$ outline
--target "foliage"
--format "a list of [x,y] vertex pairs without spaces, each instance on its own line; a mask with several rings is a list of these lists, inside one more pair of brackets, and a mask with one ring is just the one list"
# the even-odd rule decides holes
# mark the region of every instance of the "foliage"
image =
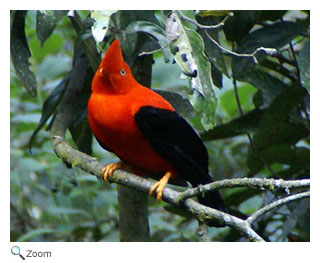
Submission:
[[[310,58],[309,13],[302,11],[203,11],[199,12],[187,11],[104,11],[12,11],[11,18],[10,116],[11,120],[11,241],[118,241],[118,227],[116,186],[104,184],[77,168],[69,169],[53,154],[47,131],[69,84],[70,76],[78,76],[76,85],[79,90],[79,97],[75,99],[74,111],[68,135],[68,141],[80,150],[92,154],[106,163],[117,160],[114,155],[102,151],[95,141],[91,144],[92,136],[86,120],[86,104],[90,91],[90,82],[99,62],[100,56],[114,37],[118,37],[122,44],[125,57],[129,64],[140,55],[152,53],[154,58],[152,87],[169,100],[180,113],[191,122],[205,140],[210,156],[210,169],[214,179],[250,177],[293,179],[309,178],[310,170],[309,108],[310,76],[309,62]],[[308,241],[310,237],[309,200],[301,200],[281,207],[266,214],[255,224],[255,229],[264,239],[272,241]],[[150,215],[151,241],[199,241],[196,221],[174,208],[150,198]],[[223,191],[223,198],[230,209],[247,216],[258,208],[287,193],[234,188]],[[211,240],[230,241],[242,241],[241,237],[230,228],[218,229],[210,228],[208,234]]]

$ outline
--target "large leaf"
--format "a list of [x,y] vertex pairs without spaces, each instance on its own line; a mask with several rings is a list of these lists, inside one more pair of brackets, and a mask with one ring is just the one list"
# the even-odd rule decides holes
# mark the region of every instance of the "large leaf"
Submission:
[[[239,115],[239,110],[234,91],[232,88],[231,90],[225,91],[219,98],[219,103],[223,109],[228,115],[228,116],[232,118]],[[252,99],[253,95],[257,92],[256,88],[252,86],[247,84],[239,87],[237,87],[237,90],[239,99],[242,109],[243,112],[245,113],[253,109],[255,107],[252,103]]]
[[91,14],[91,19],[92,17],[95,21],[92,27],[91,28],[92,34],[94,38],[97,43],[98,43],[104,40],[105,35],[109,28],[109,23],[111,15],[115,13],[118,10],[98,10],[96,11],[92,11]]
[[218,125],[212,129],[202,133],[201,138],[206,141],[209,140],[214,140],[223,139],[257,131],[262,117],[264,112],[263,110],[255,109],[248,113],[225,124]]
[[193,108],[188,99],[184,98],[184,97],[177,93],[167,91],[159,90],[154,90],[167,100],[170,102],[170,103],[180,115],[189,120],[193,118],[195,113]]
[[300,70],[300,76],[302,84],[302,86],[306,88],[310,94],[310,40],[308,40],[304,45],[302,49],[299,54],[298,59],[298,63]]
[[[137,20],[135,12],[126,10],[119,10],[119,11],[112,15],[111,17],[110,24],[110,28],[113,28],[117,35],[120,41],[122,50],[125,56],[125,59],[133,55],[136,49],[137,39],[137,32],[131,34],[127,34],[125,30],[129,24]],[[130,63],[126,60],[129,65],[130,67]]]
[[11,30],[10,39],[10,46],[11,56],[12,62],[18,78],[31,96],[37,96],[37,85],[35,76],[29,68],[30,64],[29,62],[29,58],[31,55],[26,38],[25,33],[25,18],[27,11],[15,11],[13,15]]
[[[213,43],[211,39],[210,41],[210,38],[214,39],[218,44],[219,42],[219,31],[222,29],[216,29],[206,30],[198,28],[197,31],[201,36],[204,42],[205,50],[205,52],[208,57],[214,66],[215,67],[221,72],[227,76],[228,76],[228,74],[223,54],[221,48],[219,48],[215,45]],[[222,21],[220,20],[223,18],[217,17],[201,17],[197,16],[196,18],[199,23],[205,25],[213,25],[217,24]],[[213,75],[212,77],[214,81],[216,86],[218,86],[217,85],[215,81],[216,76]]]
[[[267,48],[281,48],[287,44],[296,37],[301,34],[305,31],[305,27],[301,24],[294,22],[278,22],[271,25],[266,25],[261,28],[256,30],[249,34],[240,41],[235,53],[244,54],[250,54],[258,48],[262,47]],[[234,77],[240,80],[246,81],[246,75],[255,67],[255,63],[253,58],[234,57],[232,63],[232,69]],[[256,54],[258,61],[262,61],[266,56],[265,52],[261,51]]]
[[261,159],[261,157],[269,164],[276,162],[283,163],[294,166],[300,161],[306,158],[298,159],[304,154],[298,156],[296,149],[294,146],[299,140],[309,135],[309,130],[303,124],[294,124],[289,122],[289,116],[292,111],[303,99],[306,93],[305,89],[304,89],[294,85],[289,88],[284,89],[273,101],[263,115],[259,125],[259,129],[253,138],[253,147],[252,144],[248,152],[247,160],[251,175],[263,168],[264,164]]
[[174,13],[170,13],[166,21],[166,32],[167,36],[171,41],[174,58],[180,68],[187,78],[189,87],[193,94],[189,96],[190,102],[200,117],[202,126],[207,130],[213,127],[217,102],[213,88],[213,82],[211,76],[211,65],[204,53],[204,45],[201,36],[196,32],[190,29],[184,27],[177,15]]
[[90,63],[92,70],[95,71],[97,70],[99,66],[101,61],[101,57],[96,48],[96,43],[92,35],[91,30],[93,23],[92,19],[88,16],[83,22],[77,11],[72,11],[74,12],[69,12],[68,16],[76,29],[78,34],[77,37],[76,42],[81,42],[82,48],[88,59]]
[[289,88],[284,89],[273,101],[270,105],[263,116],[259,127],[259,131],[255,135],[253,139],[256,149],[261,149],[270,145],[275,144],[280,144],[285,143],[294,144],[302,138],[308,135],[309,132],[307,128],[302,125],[294,125],[287,122],[290,113],[302,100],[306,94],[306,90],[294,85]]
[[245,80],[248,84],[249,83],[258,89],[261,96],[262,100],[261,106],[265,107],[269,105],[273,100],[276,97],[286,88],[286,85],[280,80],[274,76],[268,73],[261,70],[256,69],[254,70],[253,70],[245,76]]
[[34,139],[40,130],[45,124],[50,117],[54,112],[56,108],[59,104],[63,96],[68,84],[71,75],[69,73],[53,90],[46,99],[43,104],[42,109],[42,113],[41,118],[36,128],[33,132],[30,138],[29,143],[29,151],[31,152],[32,143]]
[[69,12],[66,10],[40,10],[38,11],[37,12],[37,20],[36,29],[37,37],[40,41],[42,45],[50,36],[51,35],[60,19],[61,19]]
[[261,22],[266,21],[275,21],[281,19],[283,16],[287,11],[287,10],[260,10],[256,12],[258,12],[258,16],[257,21]]
[[240,11],[236,10],[238,11],[233,11],[233,16],[228,19],[223,27],[224,32],[228,41],[231,41],[240,42],[242,38],[244,38],[248,33],[253,26],[254,26],[257,14],[255,13],[258,11],[250,10],[242,10]]
[[310,150],[304,147],[295,147],[289,144],[279,144],[273,145],[267,147],[262,150],[257,154],[254,150],[250,150],[248,155],[247,164],[250,171],[248,176],[252,176],[264,168],[264,164],[261,160],[261,157],[270,165],[274,163],[279,163],[288,165],[299,168],[299,170],[309,170],[310,164]]
[[70,113],[70,121],[69,129],[73,139],[77,146],[79,150],[84,152],[91,155],[91,146],[92,134],[88,124],[87,115],[87,104],[89,97],[91,93],[91,84],[94,74],[94,73],[90,67],[88,67],[88,60],[83,51],[82,47],[81,42],[76,42],[74,49],[74,58],[72,72],[67,95],[69,100],[73,101],[72,109]]
[[154,23],[147,21],[135,21],[128,25],[128,26],[125,31],[126,33],[130,34],[138,32],[143,32],[150,35],[151,36],[155,39],[157,40],[157,41],[164,53],[164,58],[167,63],[169,60],[169,51],[168,46],[169,48],[169,42],[166,37],[165,31],[158,25]]

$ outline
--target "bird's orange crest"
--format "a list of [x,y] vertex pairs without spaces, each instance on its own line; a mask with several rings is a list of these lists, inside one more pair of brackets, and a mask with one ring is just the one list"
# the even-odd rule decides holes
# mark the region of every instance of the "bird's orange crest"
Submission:
[[116,38],[112,43],[109,48],[105,54],[103,59],[99,67],[98,72],[100,69],[100,73],[107,72],[110,74],[114,73],[118,73],[123,67],[125,63],[122,55],[122,51],[120,45],[120,41]]

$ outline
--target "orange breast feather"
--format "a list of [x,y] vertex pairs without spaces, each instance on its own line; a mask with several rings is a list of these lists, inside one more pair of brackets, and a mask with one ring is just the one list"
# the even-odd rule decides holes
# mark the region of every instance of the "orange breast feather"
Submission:
[[172,166],[156,153],[152,148],[149,141],[145,137],[139,129],[134,118],[135,113],[143,106],[153,106],[174,111],[173,107],[159,95],[153,91],[142,86],[137,86],[124,95],[97,93],[92,94],[88,105],[90,125],[95,136],[101,143],[120,157],[124,161],[143,170],[154,172],[173,170]]

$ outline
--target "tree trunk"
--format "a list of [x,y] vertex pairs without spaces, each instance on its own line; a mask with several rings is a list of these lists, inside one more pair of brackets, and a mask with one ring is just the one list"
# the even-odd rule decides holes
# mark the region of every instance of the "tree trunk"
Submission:
[[150,241],[149,227],[148,218],[148,195],[118,184],[117,186],[118,192],[119,218],[120,240],[122,242],[145,242]]
[[[136,242],[141,241],[150,241],[149,225],[148,218],[148,195],[145,194],[121,185],[117,185],[118,193],[119,219],[120,241],[124,242],[128,242],[132,241]],[[136,56],[127,58],[126,60],[130,67],[134,76],[139,83],[147,87],[151,87],[151,78],[153,58],[152,55],[142,56],[137,55],[142,52],[139,49],[147,39],[147,36],[139,34],[135,52]]]

